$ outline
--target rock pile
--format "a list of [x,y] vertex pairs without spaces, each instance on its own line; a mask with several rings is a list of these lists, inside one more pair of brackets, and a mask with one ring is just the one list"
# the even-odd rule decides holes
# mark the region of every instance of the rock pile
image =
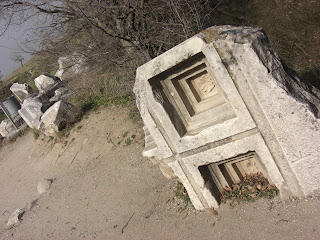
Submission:
[[19,102],[15,97],[16,96],[9,96],[5,101],[1,102],[0,103],[0,110],[2,110],[7,117],[7,119],[4,119],[0,124],[0,135],[9,139],[10,138],[14,136],[20,131],[24,129],[27,125],[24,122],[22,118],[19,114],[18,111],[21,107],[20,103]]
[[27,91],[24,89],[30,89],[30,86],[26,86],[26,84],[19,84],[15,83],[11,89],[16,96],[21,96],[22,103],[21,108],[18,112],[30,128],[43,131],[45,135],[54,137],[64,123],[71,121],[73,121],[76,114],[76,107],[66,101],[72,96],[68,89],[62,87],[62,81],[58,77],[47,74],[42,74],[34,80],[35,84],[39,91],[38,95],[34,94],[33,91]]

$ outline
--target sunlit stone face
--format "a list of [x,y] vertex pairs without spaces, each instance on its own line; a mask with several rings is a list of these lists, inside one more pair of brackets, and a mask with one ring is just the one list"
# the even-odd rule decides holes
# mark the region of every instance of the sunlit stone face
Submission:
[[218,93],[216,86],[215,88],[215,84],[208,73],[206,72],[201,76],[191,81],[192,87],[194,87],[197,93],[201,100],[203,100],[214,95]]
[[181,136],[188,134],[196,134],[204,128],[214,124],[220,123],[236,116],[229,102],[215,78],[214,73],[211,69],[205,57],[201,52],[195,56],[181,63],[177,66],[165,72],[150,80],[149,81],[158,98],[160,93],[165,111],[166,110],[176,128]]

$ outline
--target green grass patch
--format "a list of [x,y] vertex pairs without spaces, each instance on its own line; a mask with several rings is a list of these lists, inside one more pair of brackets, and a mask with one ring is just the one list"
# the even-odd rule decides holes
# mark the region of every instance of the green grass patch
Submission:
[[35,130],[33,129],[32,131],[34,139],[35,140],[37,140],[39,137],[39,133]]
[[84,115],[85,114],[91,110],[96,110],[100,107],[102,106],[106,107],[114,105],[127,105],[131,103],[132,101],[132,94],[128,94],[118,97],[109,98],[109,97],[92,94],[88,98],[84,95],[76,97],[75,101],[76,105],[78,105],[80,109],[79,115],[76,117],[77,121],[80,121]]
[[275,185],[270,184],[266,178],[260,173],[256,173],[254,174],[246,175],[241,183],[235,184],[231,187],[225,187],[222,193],[221,202],[225,203],[231,200],[233,204],[235,201],[239,202],[244,201],[248,202],[258,200],[256,199],[263,198],[272,199],[279,195],[279,191]]
[[187,191],[182,183],[178,181],[177,184],[176,188],[174,189],[175,195],[178,198],[183,200],[186,205],[185,209],[188,205],[192,205],[191,199],[190,198],[187,192]]
[[126,137],[128,135],[129,131],[125,131],[127,132],[124,132],[123,137]]
[[127,138],[124,142],[124,146],[128,146],[131,145],[132,141],[131,138]]

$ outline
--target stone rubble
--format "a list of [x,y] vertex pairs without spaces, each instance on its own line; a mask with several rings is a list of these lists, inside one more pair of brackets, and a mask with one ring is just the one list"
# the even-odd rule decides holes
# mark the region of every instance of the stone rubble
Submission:
[[5,114],[7,118],[3,120],[0,124],[0,134],[2,137],[6,137],[8,139],[15,136],[27,126],[23,119],[18,112],[21,107],[21,105],[14,95],[12,95],[2,102],[0,102],[0,110]]
[[8,119],[4,119],[0,124],[0,133],[2,137],[7,137],[11,134],[10,133],[16,130],[14,126],[10,120]]
[[[20,101],[22,106],[18,113],[21,120],[23,119],[27,125],[31,128],[39,130],[50,136],[54,136],[65,122],[73,121],[76,114],[76,108],[67,101],[72,97],[73,92],[62,86],[62,77],[65,79],[75,74],[79,74],[87,70],[85,56],[75,53],[67,57],[62,57],[58,59],[59,69],[54,76],[47,74],[43,74],[34,79],[35,84],[39,92],[38,94],[27,84],[14,83],[10,88],[13,93]],[[6,120],[1,123],[0,128],[0,134],[4,137],[8,137],[13,131],[12,124]]]
[[14,83],[10,88],[11,91],[20,102],[22,102],[27,98],[31,97],[34,93],[34,90],[29,85],[25,83],[25,84]]
[[[31,128],[42,131],[49,136],[55,136],[63,124],[74,120],[77,110],[75,106],[67,102],[72,95],[72,93],[66,88],[62,87],[62,81],[58,77],[47,74],[42,74],[34,80],[35,84],[39,91],[37,95],[27,86],[22,84],[13,84],[12,88],[22,101],[21,109],[18,112],[19,114],[27,124]],[[0,133],[7,136],[8,124],[6,120],[1,126]]]

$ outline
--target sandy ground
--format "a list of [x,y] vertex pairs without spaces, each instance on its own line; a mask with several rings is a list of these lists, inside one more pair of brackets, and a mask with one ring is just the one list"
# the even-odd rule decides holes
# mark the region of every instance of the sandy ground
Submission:
[[[141,125],[133,123],[129,118],[129,109],[122,107],[109,107],[91,113],[75,126],[68,137],[56,143],[49,138],[43,136],[35,141],[31,131],[19,138],[15,143],[6,145],[0,149],[0,239],[147,239],[234,239],[320,239],[320,195],[316,194],[302,199],[289,199],[283,202],[276,198],[274,201],[260,200],[253,203],[243,203],[232,206],[228,204],[222,205],[215,216],[210,210],[199,212],[193,210],[181,211],[182,203],[177,200],[173,201],[176,181],[166,179],[157,167],[141,155],[144,140]],[[19,208],[27,209],[20,223],[11,229],[6,229],[6,223],[13,212]],[[54,179],[48,192],[41,195],[37,192],[38,182],[44,179]],[[131,142],[127,140],[131,136]]]

